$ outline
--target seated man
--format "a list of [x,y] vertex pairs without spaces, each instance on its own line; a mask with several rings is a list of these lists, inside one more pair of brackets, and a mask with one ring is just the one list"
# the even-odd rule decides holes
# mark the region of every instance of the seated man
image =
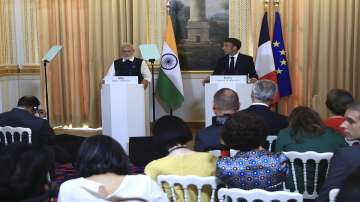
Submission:
[[229,115],[233,114],[239,110],[240,104],[238,96],[236,92],[228,88],[223,88],[216,92],[214,96],[213,106],[213,110],[215,114],[215,117],[213,117],[212,125],[198,131],[195,140],[195,150],[200,152],[203,151],[207,151],[217,149],[221,149],[222,145],[220,142],[220,135],[222,127],[227,119],[228,119]]
[[268,131],[268,135],[277,135],[280,129],[286,128],[288,125],[288,121],[286,117],[275,112],[271,111],[270,106],[277,91],[277,88],[275,83],[269,80],[259,80],[254,84],[251,95],[252,101],[252,105],[246,109],[242,110],[244,112],[253,113],[263,118],[267,126]]
[[[322,202],[329,201],[329,191],[334,188],[339,188],[341,189],[345,179],[354,171],[360,166],[360,162],[357,157],[360,156],[360,145],[353,145],[355,146],[342,148],[335,152],[331,160],[328,175],[322,187],[321,187],[317,201]],[[345,115],[345,120],[340,127],[344,128],[344,132],[346,136],[354,140],[360,140],[360,102],[356,102],[348,106]]]
[[26,128],[30,128],[32,132],[32,135],[31,139],[33,144],[53,146],[55,142],[55,138],[53,129],[50,126],[47,120],[40,118],[34,115],[37,113],[40,102],[35,96],[24,96],[19,99],[17,107],[16,107],[9,111],[4,113],[0,114],[0,126],[22,127]]

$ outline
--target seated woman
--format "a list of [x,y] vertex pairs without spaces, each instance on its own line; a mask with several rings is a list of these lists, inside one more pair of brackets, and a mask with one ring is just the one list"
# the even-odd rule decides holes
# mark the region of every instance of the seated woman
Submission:
[[333,115],[324,120],[324,124],[328,127],[332,128],[343,134],[343,130],[340,126],[345,120],[344,114],[349,104],[350,104],[355,101],[351,93],[345,90],[339,89],[333,89],[328,92],[326,101],[326,105],[329,110],[332,114]]
[[[156,180],[158,175],[175,175],[184,176],[188,175],[205,176],[213,176],[215,173],[215,167],[216,157],[209,153],[192,151],[186,147],[186,143],[192,140],[192,135],[190,130],[183,120],[175,116],[164,116],[156,121],[153,128],[154,140],[159,146],[168,151],[168,155],[160,159],[150,162],[145,168],[145,174]],[[190,201],[196,201],[196,191],[192,187],[190,190]],[[176,193],[179,198],[179,201],[183,201],[183,196],[178,190]],[[204,193],[203,198],[205,197],[205,201],[209,201],[209,195]]]
[[[289,120],[289,127],[280,131],[276,143],[275,150],[276,152],[289,151],[295,151],[300,152],[313,151],[321,153],[324,152],[335,152],[336,149],[347,146],[343,136],[334,130],[326,127],[317,112],[308,107],[303,106],[299,106],[290,113]],[[314,165],[309,162],[307,171],[309,179],[307,181],[307,185],[313,185],[314,179],[310,176],[314,176]],[[302,173],[302,167],[301,162],[295,164],[296,166],[297,179],[303,180]],[[326,164],[321,163],[319,172],[325,172]],[[325,176],[323,173],[319,178],[319,182],[321,185]],[[309,190],[313,190],[313,186],[309,186]],[[302,184],[298,189],[303,190]]]
[[81,145],[75,166],[78,172],[81,177],[76,179],[70,180],[63,183],[60,188],[58,202],[65,202],[96,201],[122,201],[123,198],[138,198],[145,199],[148,201],[168,201],[166,196],[158,185],[147,176],[143,175],[128,175],[128,159],[120,144],[110,137],[102,135],[98,135],[86,139]]
[[46,149],[42,147],[28,144],[12,144],[5,147],[1,148],[0,165],[1,165],[0,172],[0,201],[14,202],[25,201],[48,201],[53,194],[54,190],[48,179],[49,172],[53,165],[52,164],[50,152]]
[[282,184],[286,176],[288,168],[288,159],[284,154],[278,153],[277,154],[266,151],[262,146],[266,140],[267,133],[265,124],[261,118],[256,115],[243,112],[238,112],[229,119],[225,124],[221,136],[225,144],[232,149],[239,150],[239,152],[233,157],[225,157],[218,160],[216,167],[216,176],[220,179],[230,188],[239,188],[247,190],[258,188],[270,191],[282,190]]

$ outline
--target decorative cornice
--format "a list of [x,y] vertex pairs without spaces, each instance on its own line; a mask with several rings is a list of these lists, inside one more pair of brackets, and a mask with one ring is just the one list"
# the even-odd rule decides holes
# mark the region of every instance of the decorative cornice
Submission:
[[27,75],[39,75],[40,73],[40,65],[38,64],[26,64],[19,66],[20,65],[10,64],[2,64],[4,65],[0,65],[0,77],[6,76],[10,76]]

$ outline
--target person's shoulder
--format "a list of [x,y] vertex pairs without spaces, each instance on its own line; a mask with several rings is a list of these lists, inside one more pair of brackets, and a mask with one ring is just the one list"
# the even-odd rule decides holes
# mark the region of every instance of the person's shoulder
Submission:
[[244,59],[253,60],[253,57],[252,56],[240,53],[239,53],[238,57],[240,57]]
[[138,175],[126,175],[125,179],[128,180],[136,182],[139,182],[140,184],[145,183],[152,183],[152,179],[149,176],[141,174],[136,174]]
[[121,62],[123,58],[119,58],[117,59],[116,59],[112,62],[114,63]]
[[202,136],[206,135],[211,134],[214,132],[217,132],[221,130],[222,128],[222,126],[218,125],[210,125],[210,126],[203,128],[198,131],[198,135]]
[[352,155],[359,156],[360,154],[360,146],[352,146],[350,147],[343,147],[336,150],[335,154],[338,155],[346,155],[344,156]]
[[80,188],[81,188],[84,183],[84,179],[82,178],[78,178],[74,179],[68,180],[62,183],[60,187],[60,193],[64,193],[73,192]]

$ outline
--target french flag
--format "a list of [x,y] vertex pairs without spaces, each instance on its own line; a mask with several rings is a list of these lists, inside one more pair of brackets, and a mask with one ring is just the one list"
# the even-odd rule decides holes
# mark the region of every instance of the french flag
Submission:
[[[267,80],[271,80],[277,83],[277,72],[275,66],[272,48],[269,32],[269,28],[267,18],[267,13],[266,11],[263,17],[259,39],[259,42],[257,52],[255,64],[255,68],[259,76],[259,79],[262,80],[266,79]],[[273,101],[274,103],[279,101],[280,98],[278,92],[274,97]]]

